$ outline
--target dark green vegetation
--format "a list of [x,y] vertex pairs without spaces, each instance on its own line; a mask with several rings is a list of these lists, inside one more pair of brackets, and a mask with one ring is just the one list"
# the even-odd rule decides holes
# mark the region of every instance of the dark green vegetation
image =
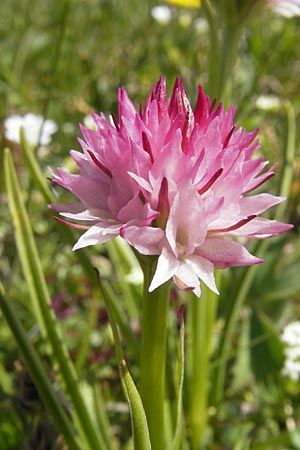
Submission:
[[[280,336],[286,323],[300,319],[300,244],[299,240],[300,198],[299,114],[300,108],[300,18],[284,19],[267,12],[249,21],[241,39],[238,58],[234,69],[233,102],[238,108],[237,118],[249,131],[259,126],[262,152],[271,162],[278,161],[277,174],[268,184],[268,192],[281,193],[289,197],[288,203],[279,207],[273,216],[296,226],[292,232],[263,244],[254,244],[255,254],[265,259],[265,265],[248,269],[233,269],[223,273],[221,295],[218,301],[218,319],[215,325],[210,382],[209,417],[210,423],[204,448],[212,450],[300,449],[300,395],[297,383],[282,375],[284,351]],[[172,8],[172,19],[168,25],[161,25],[152,18],[150,12],[155,3],[137,0],[72,0],[59,2],[54,0],[2,0],[0,22],[0,124],[13,113],[33,112],[55,120],[59,127],[50,145],[35,152],[45,180],[49,175],[47,167],[70,166],[69,148],[79,148],[76,138],[80,133],[77,124],[92,111],[117,114],[117,87],[123,85],[135,102],[145,101],[150,89],[161,74],[167,75],[169,91],[176,76],[182,76],[191,99],[195,99],[197,82],[208,87],[209,36],[198,9]],[[130,282],[126,277],[136,264],[131,255],[120,254],[120,248],[112,244],[73,254],[70,249],[78,234],[71,235],[64,227],[53,220],[45,199],[32,176],[21,146],[6,140],[1,124],[0,209],[0,275],[6,296],[22,323],[39,355],[64,408],[68,410],[68,399],[60,391],[60,385],[48,348],[36,323],[35,312],[16,248],[12,219],[8,210],[2,163],[4,146],[11,149],[53,306],[61,326],[65,342],[78,373],[84,398],[100,423],[108,419],[100,407],[105,403],[105,412],[113,426],[110,431],[115,438],[105,437],[113,448],[129,449],[130,425],[127,405],[119,383],[119,376],[106,312],[90,266],[99,268],[107,293],[116,305],[115,317],[123,337],[126,361],[135,380],[139,377],[136,353],[139,343],[141,286]],[[5,319],[0,311],[0,450],[67,449],[42,402]],[[183,303],[189,312],[194,298],[186,298],[174,290],[170,315],[169,365],[167,369],[170,397],[173,393],[177,345],[176,314]],[[276,96],[277,106],[265,109],[256,101],[261,95]],[[63,201],[67,195],[50,185],[50,194]],[[187,408],[189,394],[184,386],[183,404]],[[187,346],[189,329],[192,325],[187,323]],[[87,256],[92,264],[82,259]]]

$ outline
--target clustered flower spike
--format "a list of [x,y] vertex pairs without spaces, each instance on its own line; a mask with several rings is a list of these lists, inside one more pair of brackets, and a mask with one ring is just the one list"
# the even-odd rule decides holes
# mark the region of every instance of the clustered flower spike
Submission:
[[[102,244],[118,236],[122,237],[142,255],[158,255],[157,268],[149,288],[150,292],[173,277],[179,288],[193,290],[198,297],[201,293],[199,279],[217,293],[213,269],[256,264],[262,261],[249,253],[245,246],[233,239],[238,236],[245,238],[267,238],[289,230],[291,226],[257,216],[268,208],[282,202],[285,198],[263,193],[250,196],[249,193],[274,175],[274,166],[268,169],[262,157],[253,158],[253,154],[258,147],[257,130],[249,133],[233,124],[235,110],[232,106],[226,113],[222,105],[216,106],[204,93],[200,85],[197,103],[193,111],[180,79],[176,80],[171,97],[167,99],[165,78],[161,77],[150,93],[144,109],[137,111],[123,88],[119,88],[119,120],[112,115],[108,121],[103,114],[93,114],[96,130],[81,127],[83,139],[79,139],[83,152],[71,151],[71,155],[78,168],[78,174],[73,174],[59,168],[53,176],[53,181],[74,194],[79,201],[73,203],[52,205],[66,220],[60,219],[63,223],[86,230],[74,246],[74,250],[91,245]],[[78,226],[69,220],[84,223]]]

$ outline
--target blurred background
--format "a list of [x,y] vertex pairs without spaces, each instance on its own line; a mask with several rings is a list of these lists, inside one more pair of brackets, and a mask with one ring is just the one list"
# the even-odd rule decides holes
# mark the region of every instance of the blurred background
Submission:
[[[197,94],[197,84],[208,85],[209,32],[207,22],[199,8],[188,8],[162,2],[133,0],[2,0],[0,19],[0,130],[1,147],[0,186],[0,277],[34,342],[44,350],[36,329],[16,251],[11,221],[7,208],[3,177],[3,148],[8,145],[12,150],[53,303],[53,307],[66,333],[68,345],[83,377],[102,384],[109,415],[115,425],[114,433],[125,445],[130,434],[127,412],[118,383],[118,375],[103,306],[95,307],[95,293],[70,245],[61,235],[59,225],[52,220],[53,215],[34,186],[24,161],[21,145],[7,131],[7,118],[32,113],[52,122],[52,130],[44,146],[33,141],[37,158],[46,178],[50,176],[49,167],[72,167],[68,152],[72,148],[78,149],[79,123],[87,123],[92,111],[117,114],[117,88],[122,84],[136,105],[144,104],[151,88],[161,74],[166,75],[169,94],[176,76],[181,76],[193,104]],[[240,321],[234,336],[232,358],[226,382],[226,397],[220,409],[211,408],[210,413],[215,433],[207,449],[239,449],[232,444],[238,442],[241,450],[246,450],[251,435],[254,449],[300,449],[300,396],[299,391],[300,353],[295,360],[292,372],[284,371],[286,359],[285,344],[281,337],[285,326],[300,319],[300,251],[299,247],[300,199],[299,113],[300,107],[300,17],[286,19],[267,9],[262,14],[252,17],[241,36],[238,59],[234,68],[233,103],[237,108],[237,121],[249,130],[260,127],[261,153],[272,162],[278,161],[277,174],[269,183],[268,192],[279,193],[282,169],[287,165],[287,145],[297,145],[293,161],[288,161],[293,174],[289,201],[282,220],[296,225],[294,231],[274,242],[269,249],[268,260],[249,292],[248,299],[240,314]],[[0,450],[65,449],[40,401],[4,318],[0,312]],[[101,265],[103,277],[111,278],[115,291],[120,293],[120,282],[105,249],[91,248],[89,254],[94,264]],[[243,275],[237,268],[233,275],[226,275],[216,333],[216,347],[222,332],[222,299],[233,295],[232,282]],[[132,289],[140,293],[140,279],[128,274]],[[55,189],[54,193],[61,199],[66,195]],[[277,246],[284,249],[278,261]],[[135,327],[133,310],[132,328],[139,334],[139,329]],[[182,302],[174,293],[176,307]],[[88,344],[81,346],[83,334]],[[258,443],[269,441],[266,447]],[[270,443],[273,435],[278,440]]]

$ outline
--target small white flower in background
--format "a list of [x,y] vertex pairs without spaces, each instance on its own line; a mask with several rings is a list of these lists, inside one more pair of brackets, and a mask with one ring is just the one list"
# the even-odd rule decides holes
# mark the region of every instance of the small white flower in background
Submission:
[[294,346],[299,346],[300,348],[300,321],[296,321],[288,324],[284,329],[282,335],[282,340],[286,345],[291,347]]
[[172,17],[172,13],[170,8],[167,6],[161,5],[163,6],[156,6],[152,8],[151,13],[152,16],[155,20],[161,24],[168,24],[170,21]]
[[298,381],[300,377],[300,321],[296,321],[287,325],[284,329],[281,338],[282,341],[286,346],[284,351],[285,355],[285,361],[283,370],[283,374],[290,378],[294,381]]
[[281,102],[279,98],[273,95],[260,95],[256,100],[255,104],[258,109],[265,111],[279,111],[279,110],[281,106]]
[[291,18],[291,17],[296,16],[300,16],[300,0],[267,0],[267,5],[271,8],[277,13],[283,16]]
[[51,141],[52,134],[56,132],[58,128],[56,123],[52,120],[45,120],[41,115],[37,115],[32,113],[28,113],[23,116],[17,115],[13,115],[8,118],[4,121],[4,130],[6,138],[10,140],[15,142],[20,143],[20,129],[23,128],[24,130],[25,136],[28,142],[31,146],[44,145],[48,145]]

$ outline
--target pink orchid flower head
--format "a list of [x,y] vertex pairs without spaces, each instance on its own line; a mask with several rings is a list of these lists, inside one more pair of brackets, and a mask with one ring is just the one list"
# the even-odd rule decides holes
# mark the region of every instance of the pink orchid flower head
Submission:
[[248,133],[233,122],[235,110],[232,106],[226,112],[221,104],[216,106],[203,91],[202,87],[198,86],[198,98],[193,111],[185,92],[182,80],[176,80],[171,97],[167,99],[165,78],[161,77],[152,90],[143,109],[137,110],[123,88],[118,89],[119,114],[118,121],[113,115],[107,120],[103,114],[94,114],[95,129],[80,128],[84,139],[79,140],[83,152],[70,151],[79,171],[75,175],[59,167],[51,180],[74,194],[78,201],[50,206],[64,217],[61,222],[85,230],[75,245],[74,250],[91,245],[102,244],[118,236],[122,237],[142,255],[158,255],[157,268],[149,288],[152,291],[172,278],[180,289],[193,290],[198,297],[201,293],[199,279],[214,291],[218,293],[214,278],[214,269],[255,264],[263,261],[250,254],[243,243],[235,241],[236,237],[261,239],[277,235],[292,228],[292,226],[258,216],[270,207],[282,202],[286,199],[265,193],[248,194],[274,175],[274,166],[267,168],[268,164],[261,156],[254,158],[254,152],[258,149],[257,130]]

